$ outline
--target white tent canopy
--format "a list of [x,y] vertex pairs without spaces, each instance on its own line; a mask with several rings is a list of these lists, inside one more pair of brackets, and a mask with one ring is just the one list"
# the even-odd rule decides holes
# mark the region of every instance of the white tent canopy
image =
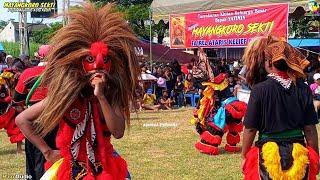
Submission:
[[142,73],[141,76],[141,78],[139,78],[140,80],[147,81],[157,81],[157,78],[154,76],[150,74],[144,73]]
[[269,1],[263,0],[229,0],[225,1],[217,0],[153,0],[151,5],[151,9],[153,14],[153,20],[157,22],[162,19],[166,22],[168,22],[170,14],[176,14],[192,12],[201,11],[211,10],[224,9],[242,6],[257,5],[263,4],[278,3],[289,3],[290,8],[290,12],[293,12],[296,8],[300,6],[307,10],[308,0],[267,0]]

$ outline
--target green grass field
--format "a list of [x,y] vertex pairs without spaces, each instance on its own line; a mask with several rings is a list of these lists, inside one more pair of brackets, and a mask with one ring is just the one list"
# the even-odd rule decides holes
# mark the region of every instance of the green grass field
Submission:
[[[113,140],[113,144],[115,148],[127,161],[133,179],[193,179],[213,179],[218,180],[223,179],[227,180],[238,179],[242,179],[240,167],[240,154],[230,154],[226,153],[221,149],[221,154],[217,156],[211,156],[199,153],[194,149],[194,144],[199,137],[195,130],[194,126],[190,124],[190,119],[193,111],[190,108],[177,110],[153,112],[146,112],[137,114],[132,114],[131,127],[130,131],[126,133],[125,137],[119,140]],[[15,145],[10,144],[5,132],[0,130],[0,179],[6,175],[25,174],[24,159],[24,155],[15,155]],[[224,146],[225,142],[223,140],[221,148]]]

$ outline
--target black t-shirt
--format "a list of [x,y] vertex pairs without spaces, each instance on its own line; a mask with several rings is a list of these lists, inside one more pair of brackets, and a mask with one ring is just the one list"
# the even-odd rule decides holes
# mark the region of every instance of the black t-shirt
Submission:
[[244,120],[244,124],[246,128],[256,128],[261,133],[275,133],[284,131],[289,130],[298,129],[302,129],[306,125],[313,125],[318,123],[317,115],[314,108],[311,90],[310,91],[309,87],[300,80],[296,81],[296,85],[292,84],[290,88],[286,90],[275,79],[269,78],[263,82],[256,84],[252,89],[247,109],[246,115]]

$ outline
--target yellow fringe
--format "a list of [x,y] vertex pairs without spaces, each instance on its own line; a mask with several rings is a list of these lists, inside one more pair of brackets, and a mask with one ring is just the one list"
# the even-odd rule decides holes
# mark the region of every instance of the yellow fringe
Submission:
[[294,143],[293,146],[292,154],[293,160],[293,165],[287,170],[282,170],[280,159],[281,159],[279,152],[279,148],[277,144],[274,142],[268,142],[263,145],[262,150],[262,157],[264,161],[264,164],[271,179],[276,180],[300,180],[305,176],[307,165],[309,164],[308,151],[305,147],[298,143]]
[[192,123],[190,124],[195,124],[198,122],[199,122],[203,125],[205,125],[205,115],[206,117],[205,111],[207,104],[208,100],[209,102],[211,107],[214,107],[215,100],[214,95],[214,91],[218,91],[217,90],[221,91],[227,88],[229,84],[228,80],[227,79],[223,79],[225,80],[219,84],[218,84],[211,82],[203,82],[202,85],[206,87],[202,93],[203,95],[202,99],[200,101],[200,106],[197,113],[198,117],[197,118],[193,117],[190,122]]
[[41,178],[40,180],[56,180],[58,179],[57,176],[58,171],[60,166],[63,162],[63,158],[61,158],[61,159],[55,162],[45,173]]

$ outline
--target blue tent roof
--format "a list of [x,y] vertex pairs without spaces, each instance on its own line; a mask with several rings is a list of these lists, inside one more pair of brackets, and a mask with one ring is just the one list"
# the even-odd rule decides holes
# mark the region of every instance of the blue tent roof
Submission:
[[316,47],[320,46],[320,38],[318,39],[289,39],[289,44],[293,46],[294,47]]
[[0,42],[0,51],[4,51],[4,48],[2,44]]

